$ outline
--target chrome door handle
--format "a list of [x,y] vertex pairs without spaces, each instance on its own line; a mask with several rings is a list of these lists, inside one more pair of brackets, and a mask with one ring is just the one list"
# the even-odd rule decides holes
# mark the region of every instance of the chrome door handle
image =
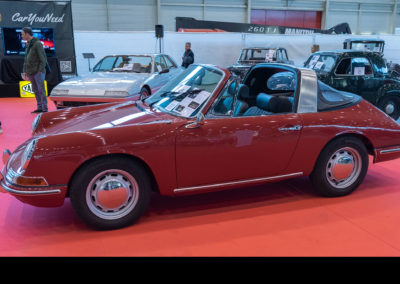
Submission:
[[294,125],[296,126],[286,127],[282,127],[277,129],[282,132],[289,131],[297,131],[301,130],[302,126],[298,125]]

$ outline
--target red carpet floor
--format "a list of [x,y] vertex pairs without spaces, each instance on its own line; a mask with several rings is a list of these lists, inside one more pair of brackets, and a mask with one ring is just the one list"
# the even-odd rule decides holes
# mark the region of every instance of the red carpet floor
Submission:
[[[323,198],[315,195],[307,178],[299,178],[288,181],[267,184],[263,186],[184,197],[164,197],[154,194],[149,210],[136,224],[130,227],[114,231],[99,232],[88,229],[74,214],[69,200],[60,208],[38,208],[24,204],[7,194],[0,194],[0,256],[400,256],[400,160],[375,165],[370,163],[369,171],[362,185],[350,196],[338,198]],[[10,98],[0,98],[0,119],[3,124],[3,134],[0,134],[0,152],[7,148],[12,151],[30,135],[30,125],[35,115],[29,114],[35,107],[34,99]],[[49,103],[50,110],[54,110],[54,106]]]

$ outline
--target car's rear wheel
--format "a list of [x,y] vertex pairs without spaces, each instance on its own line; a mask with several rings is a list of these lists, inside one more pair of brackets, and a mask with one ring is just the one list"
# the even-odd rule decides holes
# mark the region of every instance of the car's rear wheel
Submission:
[[361,184],[367,172],[369,161],[368,156],[368,152],[365,146],[359,139],[352,137],[343,137],[333,141],[326,146],[318,158],[313,171],[310,177],[311,181],[315,188],[321,195],[333,197],[336,196],[343,196],[351,193]]
[[400,98],[396,96],[387,96],[382,99],[380,106],[380,107],[384,112],[395,120],[397,120],[400,116]]
[[150,200],[151,188],[151,183],[147,174],[141,165],[132,160],[118,157],[97,160],[82,167],[73,179],[71,186],[70,195],[71,203],[77,215],[89,226],[101,230],[114,229],[127,226],[135,222],[144,212],[147,208]]

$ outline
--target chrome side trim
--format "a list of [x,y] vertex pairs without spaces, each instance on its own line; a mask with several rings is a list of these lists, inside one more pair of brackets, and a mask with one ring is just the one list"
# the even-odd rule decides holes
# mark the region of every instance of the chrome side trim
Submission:
[[303,175],[303,172],[296,172],[298,173],[293,173],[284,175],[268,177],[258,178],[246,180],[237,181],[222,183],[206,185],[196,186],[190,187],[178,188],[174,189],[174,193],[178,192],[194,190],[209,189],[223,187],[234,185],[252,183],[264,181],[269,181],[277,179],[301,176]]
[[61,193],[61,190],[59,189],[40,190],[34,191],[36,190],[17,190],[13,189],[8,186],[2,181],[1,180],[0,187],[1,187],[5,190],[13,194],[28,195],[32,195],[51,194],[56,194]]
[[395,149],[381,150],[380,149],[380,154],[383,154],[395,152],[400,152],[400,148],[393,148]]

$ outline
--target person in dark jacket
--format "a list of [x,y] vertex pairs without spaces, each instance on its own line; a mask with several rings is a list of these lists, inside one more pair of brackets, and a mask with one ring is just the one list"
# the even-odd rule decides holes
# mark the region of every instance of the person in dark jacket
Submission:
[[191,64],[194,62],[194,54],[191,49],[191,44],[190,42],[186,42],[185,46],[185,50],[184,54],[182,58],[182,66],[186,68]]
[[32,86],[35,96],[37,103],[37,109],[32,112],[33,113],[47,112],[48,111],[46,94],[44,82],[45,78],[45,69],[47,61],[46,55],[42,44],[38,38],[33,37],[33,33],[31,27],[26,27],[21,30],[22,39],[27,41],[24,61],[23,68],[23,72],[22,76],[24,80],[31,81]]
[[0,122],[0,133],[1,135],[3,131],[1,125],[1,120]]

